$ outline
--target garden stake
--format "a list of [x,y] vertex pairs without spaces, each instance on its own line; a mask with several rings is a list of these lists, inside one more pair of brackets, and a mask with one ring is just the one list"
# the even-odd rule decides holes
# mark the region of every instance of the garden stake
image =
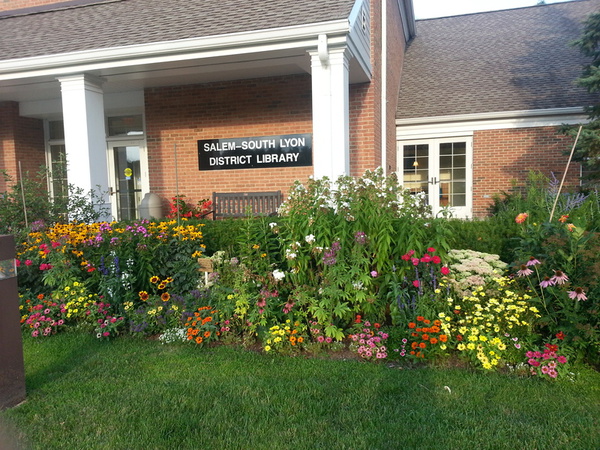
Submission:
[[19,173],[21,189],[21,193],[22,197],[24,214],[25,224],[26,227],[28,227],[28,220],[26,208],[26,204],[24,192],[23,181],[21,166],[21,161],[19,161]]
[[579,129],[570,154],[568,160],[558,191],[555,198],[552,210],[550,216],[549,221],[551,222],[554,214],[558,199],[562,189],[567,173],[572,157],[580,135],[582,129],[582,125],[580,125]]

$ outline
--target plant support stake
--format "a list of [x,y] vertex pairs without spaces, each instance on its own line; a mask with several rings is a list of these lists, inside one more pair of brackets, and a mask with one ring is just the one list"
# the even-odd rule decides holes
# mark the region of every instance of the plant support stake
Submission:
[[21,166],[21,161],[19,161],[19,174],[21,190],[21,193],[23,205],[25,223],[26,229],[28,226],[28,218],[27,214],[25,197],[23,184],[23,180]]
[[549,221],[552,222],[556,206],[568,171],[579,137],[582,130],[582,125],[580,125],[576,138],[573,144],[571,152],[569,156],[565,170],[557,193],[554,202],[550,216]]

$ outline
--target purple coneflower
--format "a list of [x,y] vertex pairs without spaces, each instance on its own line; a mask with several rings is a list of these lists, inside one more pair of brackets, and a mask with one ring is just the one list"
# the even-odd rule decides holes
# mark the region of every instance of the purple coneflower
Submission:
[[554,275],[551,280],[553,280],[555,284],[561,285],[562,284],[566,283],[569,279],[567,275],[563,272],[559,270],[556,270]]
[[524,264],[520,266],[520,270],[518,271],[517,272],[517,276],[522,277],[531,275],[534,272]]
[[579,301],[583,300],[583,301],[587,300],[587,295],[586,297],[585,293],[582,288],[578,287],[573,291],[568,291],[569,298],[578,300]]
[[542,263],[534,257],[532,255],[529,259],[529,261],[527,261],[526,266],[534,266]]
[[555,281],[549,277],[547,276],[545,276],[543,280],[540,283],[540,287],[545,288],[546,288],[555,284]]

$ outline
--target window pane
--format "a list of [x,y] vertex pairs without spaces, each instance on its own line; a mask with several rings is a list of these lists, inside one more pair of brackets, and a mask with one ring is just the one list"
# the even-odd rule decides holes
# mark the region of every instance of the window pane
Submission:
[[49,139],[52,140],[64,140],[64,130],[63,121],[50,121],[48,122],[49,130]]
[[133,115],[129,116],[108,117],[108,130],[109,136],[124,136],[143,135],[143,126],[142,115]]

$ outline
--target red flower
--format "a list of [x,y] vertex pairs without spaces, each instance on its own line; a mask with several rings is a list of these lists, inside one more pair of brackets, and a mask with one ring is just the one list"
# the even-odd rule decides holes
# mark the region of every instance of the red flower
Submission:
[[444,266],[440,269],[443,276],[444,274],[445,276],[449,275],[450,271],[450,269],[446,266]]
[[561,331],[556,334],[556,338],[560,340],[564,340],[565,336],[565,334]]
[[430,253],[434,253],[436,250],[435,248],[431,247],[430,247],[426,250]]
[[420,284],[419,280],[414,280],[412,283],[414,287],[418,288],[420,285]]
[[361,315],[357,315],[355,321],[355,323],[361,323],[361,319],[362,319]]
[[458,341],[462,341],[463,339],[462,335],[458,334],[457,333],[456,338]]
[[382,326],[378,323],[374,323],[374,327],[377,329],[378,329]]

